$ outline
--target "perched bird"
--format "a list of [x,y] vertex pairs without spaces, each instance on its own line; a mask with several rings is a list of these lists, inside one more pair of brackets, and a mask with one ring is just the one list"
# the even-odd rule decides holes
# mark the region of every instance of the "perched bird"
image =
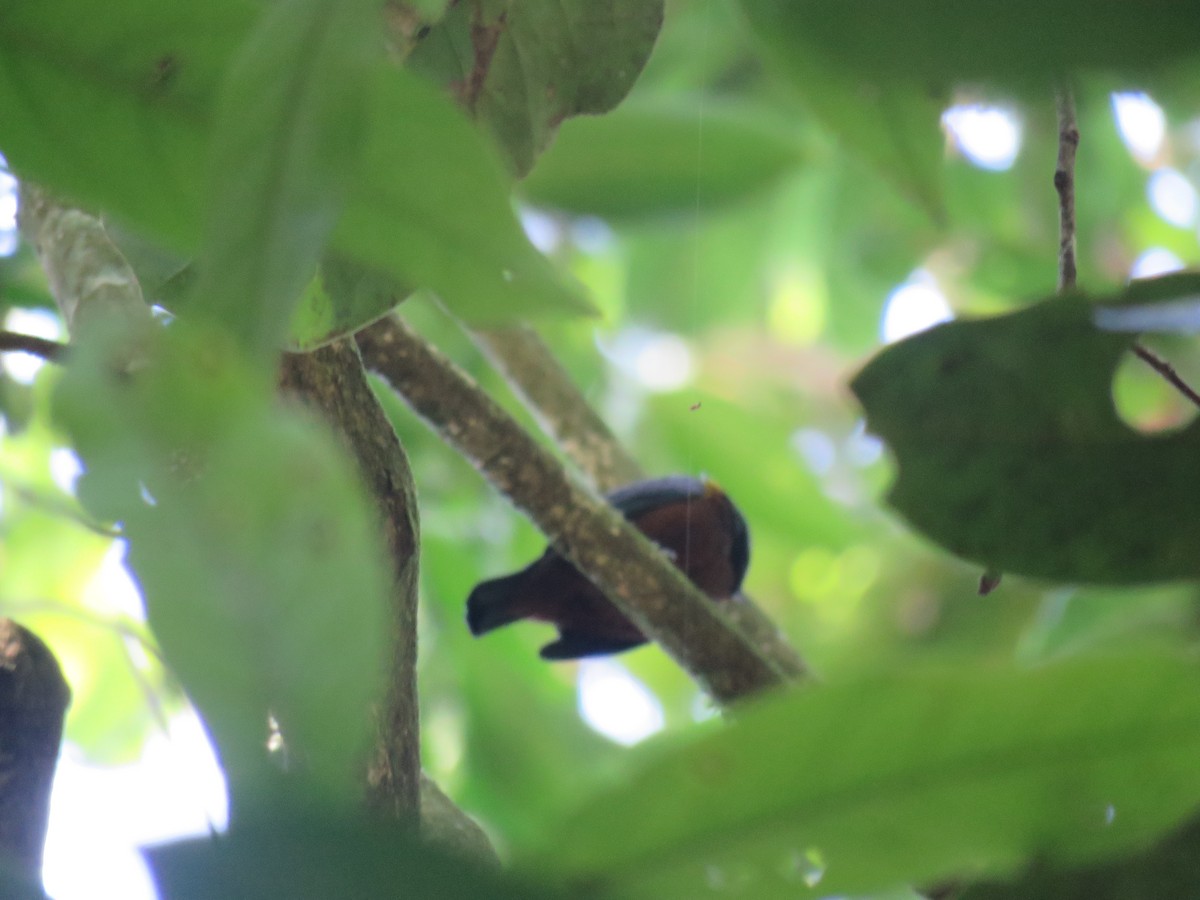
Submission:
[[[543,659],[560,660],[621,652],[647,642],[645,636],[584,575],[550,547],[539,559],[517,573],[479,583],[467,599],[467,624],[476,637],[520,619],[543,620],[558,626],[559,638],[541,649]],[[697,587],[714,599],[727,599],[739,590],[749,562],[749,536],[746,521],[717,484],[681,475],[638,482],[621,488],[607,495],[611,504],[660,547]]]

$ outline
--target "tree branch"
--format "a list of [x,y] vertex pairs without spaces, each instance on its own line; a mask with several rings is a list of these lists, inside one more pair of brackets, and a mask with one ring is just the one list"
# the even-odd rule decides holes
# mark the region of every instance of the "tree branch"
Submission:
[[1141,344],[1135,342],[1131,348],[1134,354],[1138,356],[1196,406],[1200,406],[1200,395],[1178,375],[1174,367]]
[[366,364],[383,376],[422,418],[481,471],[489,481],[535,522],[559,552],[582,570],[649,637],[659,642],[718,702],[726,704],[784,682],[784,674],[722,616],[717,607],[682,575],[655,546],[610,506],[571,480],[562,465],[536,442],[456,366],[395,317],[387,317],[360,332],[357,338]]
[[50,362],[63,362],[68,351],[68,345],[55,341],[16,332],[0,331],[0,352],[24,352]]
[[1063,84],[1057,93],[1057,106],[1059,133],[1058,157],[1054,178],[1055,187],[1059,197],[1059,291],[1064,292],[1074,289],[1077,277],[1076,250],[1075,183],[1075,159],[1080,138],[1073,95],[1069,85]]
[[[552,438],[578,468],[603,492],[646,478],[646,474],[597,414],[557,359],[533,329],[526,325],[512,328],[474,331],[475,339],[535,417],[543,431]],[[807,666],[770,618],[746,594],[738,594],[737,601],[721,608],[761,652],[785,675],[798,679],[807,674]]]
[[500,329],[476,330],[470,334],[534,416],[540,427],[593,482],[599,490],[606,492],[646,477],[641,467],[617,440],[605,423],[595,412],[555,356],[532,328],[523,325]]
[[284,354],[280,386],[318,410],[355,457],[365,484],[377,502],[393,565],[392,626],[388,690],[377,716],[377,741],[368,770],[368,803],[398,819],[416,821],[420,805],[420,758],[416,660],[418,560],[419,534],[416,492],[406,454],[367,380],[354,342],[344,339],[308,354]]
[[53,653],[36,635],[9,619],[0,619],[0,870],[11,864],[16,875],[35,885],[40,885],[43,853],[49,815],[50,794],[61,741],[65,713],[70,700],[70,690]]
[[76,337],[94,323],[117,317],[129,321],[150,321],[151,315],[134,272],[108,237],[100,220],[81,210],[60,204],[40,188],[23,181],[20,185],[18,219],[22,234],[35,248],[48,278],[51,291],[72,336]]

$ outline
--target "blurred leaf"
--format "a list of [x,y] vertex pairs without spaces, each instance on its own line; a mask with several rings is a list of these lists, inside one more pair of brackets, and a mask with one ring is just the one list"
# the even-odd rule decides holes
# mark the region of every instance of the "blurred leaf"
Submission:
[[945,103],[941,92],[896,79],[876,83],[834,55],[831,48],[800,28],[789,28],[796,8],[783,9],[769,0],[747,0],[741,7],[764,52],[823,125],[852,152],[868,162],[936,220],[943,218],[941,174],[943,143],[939,123]]
[[368,736],[369,704],[377,697],[384,666],[387,580],[381,539],[356,474],[340,447],[306,416],[274,407],[256,379],[239,365],[231,347],[178,323],[144,342],[145,364],[134,377],[114,373],[99,342],[82,345],[60,391],[57,405],[102,496],[118,498],[133,566],[145,596],[149,622],[168,662],[201,711],[216,740],[236,801],[246,806],[249,792],[263,792],[271,782],[266,750],[268,713],[275,717],[289,746],[288,764],[312,793],[344,802],[358,795],[358,765]]
[[[215,202],[197,173],[208,171],[208,145],[214,125],[217,88],[257,5],[227,0],[197,10],[136,0],[107,9],[103,23],[96,22],[92,6],[79,0],[50,0],[3,10],[0,23],[0,149],[17,172],[111,214],[148,239],[188,256],[199,249],[206,204]],[[547,311],[578,312],[590,308],[577,286],[563,277],[529,244],[509,204],[509,182],[485,140],[447,99],[413,75],[378,62],[367,94],[368,130],[344,211],[332,239],[341,254],[408,284],[434,289],[459,314],[474,320],[502,321]],[[283,282],[313,274],[288,271],[279,275]],[[86,139],[64,140],[62,135],[85,135]]]
[[499,900],[540,900],[559,895],[418,842],[410,832],[398,826],[368,822],[331,820],[329,816],[312,813],[292,820],[231,829],[227,834],[154,847],[146,851],[160,894],[173,900],[225,900],[232,897],[286,897],[290,900],[326,900],[331,897],[361,898],[397,896],[446,900],[477,900],[484,897]]
[[326,255],[304,294],[291,324],[289,346],[295,349],[310,350],[355,331],[383,316],[409,295],[409,290],[394,279],[353,262],[335,252]]
[[592,310],[577,284],[569,281],[529,244],[510,206],[508,180],[475,128],[435,89],[401,71],[380,79],[370,113],[372,129],[362,153],[362,176],[352,192],[350,204],[334,236],[334,247],[350,257],[407,285],[432,288],[458,314],[474,322],[500,322],[546,312],[578,313]]
[[1179,586],[1140,590],[1134,603],[1127,590],[1117,589],[1056,590],[1043,597],[1036,615],[1021,637],[1016,653],[1023,662],[1036,663],[1106,645],[1114,648],[1156,632],[1184,648],[1194,639],[1189,628],[1195,616],[1195,596],[1193,588]]
[[159,3],[152,0],[134,0],[108,5],[100,17],[89,0],[48,0],[39,4],[7,4],[0,16],[0,150],[18,175],[32,178],[82,204],[111,211],[176,247],[196,247],[206,184],[197,174],[205,170],[205,130],[221,73],[250,26],[259,5],[241,0],[217,0],[204,4]]
[[862,0],[831,3],[820,0],[745,0],[743,7],[761,31],[773,31],[780,46],[791,46],[793,54],[805,54],[814,46],[820,47],[841,65],[883,84],[899,79],[916,85],[948,87],[960,82],[986,82],[1017,87],[1048,87],[1066,73],[1095,69],[1131,74],[1154,69],[1200,51],[1200,39],[1194,26],[1200,11],[1195,0],[1155,4],[1152,9],[1118,0],[1058,0],[1050,4],[1029,0],[982,6],[946,0],[904,0],[883,4]]
[[1059,866],[1036,860],[1023,875],[1008,883],[987,883],[969,886],[959,897],[963,900],[1027,900],[1031,898],[1053,898],[1057,900],[1141,900],[1148,897],[1191,897],[1200,894],[1200,825],[1194,820],[1154,846],[1128,857],[1120,858],[1085,867]]
[[376,54],[371,53],[378,9],[374,0],[294,0],[285,4],[268,5],[231,64],[215,107],[211,153],[209,195],[199,301],[203,312],[231,328],[247,346],[270,353],[279,347],[300,293],[312,276],[339,214],[354,173],[366,123],[367,89]]
[[527,174],[537,157],[551,141],[560,122],[573,115],[607,113],[623,99],[638,76],[654,44],[663,16],[663,0],[562,0],[553,4],[535,0],[503,0],[499,2],[474,1],[452,8],[413,55],[409,64],[452,83],[464,105],[492,134],[516,176]]
[[806,154],[802,141],[774,117],[729,104],[700,101],[654,100],[627,104],[611,114],[597,118],[582,118],[564,123],[554,143],[522,185],[530,202],[579,214],[590,214],[612,219],[640,220],[667,217],[692,217],[763,191],[800,163]]
[[866,411],[869,429],[887,441],[900,469],[887,500],[918,530],[956,554],[995,570],[1058,580],[1129,584],[1194,576],[1200,572],[1200,528],[1194,513],[1200,498],[1193,465],[1200,439],[1200,424],[1175,433],[1149,436],[1136,433],[1118,419],[1111,400],[1114,370],[1133,339],[1099,332],[1093,325],[1093,308],[1080,297],[1053,299],[1014,314],[986,320],[949,322],[884,349],[850,384]]
[[697,896],[721,882],[756,897],[831,896],[932,881],[964,872],[1003,874],[1034,853],[1056,860],[1082,861],[1142,845],[1178,822],[1200,802],[1200,776],[1193,762],[1200,749],[1200,687],[1194,666],[1165,656],[1081,661],[1030,671],[999,669],[912,670],[775,697],[743,711],[732,725],[675,749],[651,754],[628,777],[548,832],[553,839],[522,857],[522,867],[620,897]]

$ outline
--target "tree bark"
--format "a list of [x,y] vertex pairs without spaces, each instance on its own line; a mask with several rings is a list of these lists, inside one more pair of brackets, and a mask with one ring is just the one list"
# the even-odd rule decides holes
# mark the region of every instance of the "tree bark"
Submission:
[[377,715],[377,740],[368,769],[368,803],[391,816],[416,823],[420,806],[420,769],[419,718],[416,677],[417,603],[419,529],[415,487],[405,452],[367,380],[354,342],[344,339],[308,354],[286,354],[282,364],[281,386],[320,412],[356,459],[365,484],[377,503],[393,566],[392,627],[388,689]]

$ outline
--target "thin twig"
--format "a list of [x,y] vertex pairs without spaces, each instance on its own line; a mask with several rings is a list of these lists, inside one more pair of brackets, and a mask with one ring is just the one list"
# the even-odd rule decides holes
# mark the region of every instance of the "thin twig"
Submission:
[[385,378],[403,399],[543,531],[556,549],[587,575],[646,635],[654,639],[720,703],[725,705],[786,682],[787,677],[749,638],[727,621],[718,607],[673,566],[655,546],[615,510],[569,477],[562,463],[539,444],[462,371],[398,319],[390,315],[357,334],[365,363]]
[[1194,390],[1180,377],[1172,366],[1141,344],[1135,342],[1131,348],[1135,354],[1149,365],[1196,406],[1200,407],[1200,395]]
[[50,362],[63,362],[69,350],[68,345],[55,341],[16,332],[0,331],[0,352],[24,352]]
[[1075,167],[1076,153],[1080,138],[1073,95],[1070,87],[1064,84],[1059,89],[1057,99],[1059,134],[1059,147],[1056,169],[1054,175],[1054,184],[1059,197],[1060,226],[1059,245],[1059,292],[1065,292],[1075,288],[1077,276],[1076,251],[1075,183]]

